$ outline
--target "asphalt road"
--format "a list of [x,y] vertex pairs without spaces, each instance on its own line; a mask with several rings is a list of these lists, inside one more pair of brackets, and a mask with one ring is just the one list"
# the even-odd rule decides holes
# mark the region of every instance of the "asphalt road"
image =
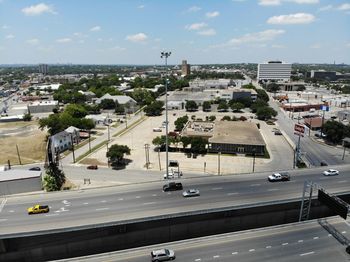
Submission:
[[[176,261],[190,262],[215,261],[225,261],[229,262],[236,261],[244,262],[257,261],[274,261],[278,262],[297,261],[317,262],[340,261],[348,261],[350,257],[345,251],[345,246],[340,243],[330,234],[316,221],[302,223],[234,233],[169,243],[134,249],[103,254],[87,257],[64,260],[62,261],[79,261],[83,260],[88,262],[103,261],[107,262],[112,261],[119,261],[138,262],[151,261],[150,251],[164,248],[168,248],[175,251]],[[349,236],[350,230],[347,223],[339,219],[326,219],[340,233],[345,237]]]
[[[196,188],[200,190],[200,197],[184,198],[181,191],[169,192],[162,192],[161,188],[164,182],[156,182],[87,190],[47,193],[17,197],[3,198],[0,207],[0,234],[35,231],[47,229],[70,227],[114,221],[126,220],[168,214],[176,214],[182,212],[232,206],[236,206],[301,197],[304,180],[308,179],[320,183],[330,192],[342,192],[349,191],[350,183],[350,166],[339,167],[340,175],[332,177],[325,177],[321,174],[324,169],[300,170],[291,172],[292,178],[290,182],[269,183],[266,178],[269,173],[264,173],[248,175],[242,175],[188,179],[183,180],[184,189]],[[50,212],[46,214],[28,215],[25,209],[35,204],[45,204],[50,206]]]
[[[306,133],[305,136],[301,138],[300,143],[301,152],[304,152],[305,157],[311,166],[320,166],[320,161],[324,160],[330,165],[338,165],[346,163],[349,163],[349,159],[342,160],[343,149],[341,149],[320,144],[314,141]],[[289,118],[289,113],[285,114],[278,106],[275,102],[270,102],[270,105],[279,113],[277,117],[277,122],[281,129],[284,130],[289,137],[294,143],[296,146],[298,143],[298,137],[294,133],[294,126],[296,122]]]

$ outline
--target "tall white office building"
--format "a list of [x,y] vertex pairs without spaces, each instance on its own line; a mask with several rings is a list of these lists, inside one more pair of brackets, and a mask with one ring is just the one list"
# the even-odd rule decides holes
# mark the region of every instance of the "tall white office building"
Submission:
[[258,77],[257,75],[258,80],[273,80],[288,81],[290,80],[292,65],[290,64],[279,61],[270,61],[266,63],[262,63],[258,64]]

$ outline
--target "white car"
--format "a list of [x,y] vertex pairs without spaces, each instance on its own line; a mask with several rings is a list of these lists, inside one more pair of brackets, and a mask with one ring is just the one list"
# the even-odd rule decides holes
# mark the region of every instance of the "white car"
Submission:
[[163,178],[166,179],[170,179],[181,178],[182,175],[183,177],[183,175],[182,171],[178,172],[179,171],[171,171],[167,174],[169,175],[165,174],[164,173]]
[[183,196],[186,197],[200,196],[200,193],[198,189],[188,189],[190,190],[183,191]]
[[339,175],[339,171],[334,169],[330,169],[328,170],[323,172],[323,175],[328,176],[332,176]]
[[275,173],[269,176],[268,177],[268,181],[272,182],[279,181],[288,181],[290,180],[290,176],[289,173],[285,172],[280,172],[282,173]]
[[162,249],[158,250],[155,250],[151,252],[151,256],[152,262],[159,261],[165,261],[174,260],[175,258],[175,254],[173,250],[167,249]]

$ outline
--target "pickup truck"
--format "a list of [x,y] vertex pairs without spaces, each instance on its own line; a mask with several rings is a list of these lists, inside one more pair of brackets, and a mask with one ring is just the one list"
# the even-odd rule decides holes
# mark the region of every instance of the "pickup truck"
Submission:
[[48,213],[49,211],[49,206],[45,205],[36,205],[27,209],[29,215],[32,214],[44,213]]
[[171,179],[180,178],[182,175],[183,177],[183,175],[182,171],[179,172],[175,170],[176,171],[170,170],[172,171],[169,171],[168,175],[166,174],[163,175],[163,178],[166,179]]
[[268,181],[272,182],[283,181],[288,181],[290,180],[290,176],[289,173],[285,172],[281,173],[275,173],[269,176],[268,177]]
[[171,182],[169,183],[164,185],[163,187],[163,191],[171,191],[182,190],[183,188],[182,183]]

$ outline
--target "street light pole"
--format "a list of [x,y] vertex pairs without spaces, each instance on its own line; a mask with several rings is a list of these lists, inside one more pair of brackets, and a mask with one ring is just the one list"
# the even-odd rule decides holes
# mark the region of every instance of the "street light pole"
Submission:
[[[168,171],[168,110],[167,103],[168,97],[167,99],[168,93],[167,95],[168,84],[168,80],[167,75],[166,73],[165,90],[165,107],[166,113],[165,111],[166,117],[166,172],[167,178],[169,174]],[[171,52],[163,51],[161,53],[161,58],[165,58],[165,65],[167,71],[167,60],[168,58],[171,54]]]

